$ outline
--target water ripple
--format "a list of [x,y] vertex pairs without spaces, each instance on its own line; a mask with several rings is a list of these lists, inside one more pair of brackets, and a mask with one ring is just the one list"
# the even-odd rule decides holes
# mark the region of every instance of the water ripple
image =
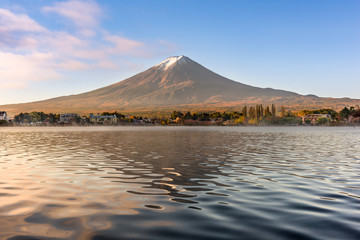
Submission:
[[2,177],[0,184],[0,239],[212,239],[359,239],[360,233],[360,130],[356,128],[293,128],[279,127],[275,128],[189,127],[159,128],[128,127],[60,128],[4,128],[0,129],[0,173]]

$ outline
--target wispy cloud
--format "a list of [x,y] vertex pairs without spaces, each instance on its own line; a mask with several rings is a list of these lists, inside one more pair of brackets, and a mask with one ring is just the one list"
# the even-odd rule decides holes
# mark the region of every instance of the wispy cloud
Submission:
[[62,78],[66,72],[73,71],[77,72],[88,71],[110,70],[114,71],[135,66],[127,60],[128,57],[141,58],[153,56],[171,48],[171,44],[164,41],[160,41],[153,43],[147,43],[118,34],[111,33],[102,28],[100,20],[104,14],[103,9],[94,1],[69,0],[69,1],[56,2],[52,5],[42,7],[42,13],[56,13],[55,17],[66,19],[74,25],[76,29],[71,29],[66,26],[62,29],[48,29],[24,13],[18,14],[6,9],[0,9],[0,89],[9,88],[23,88],[32,82],[41,81],[49,81]]
[[132,40],[121,36],[115,35],[109,35],[105,36],[105,38],[107,41],[112,43],[113,45],[114,43],[114,47],[109,49],[109,53],[114,54],[126,54],[130,53],[136,49],[144,46],[144,43],[137,41]]
[[46,29],[32,19],[27,16],[28,15],[20,14],[15,14],[6,9],[0,9],[0,34],[3,33],[18,31],[25,32],[41,32],[46,31]]
[[91,65],[80,61],[74,60],[67,60],[69,61],[61,62],[56,66],[64,70],[72,70],[70,71],[77,70],[83,70],[90,69],[91,67]]
[[87,1],[71,0],[64,2],[57,2],[52,6],[46,6],[42,8],[44,12],[56,13],[57,14],[68,19],[74,24],[79,27],[84,28],[91,28],[95,27],[99,24],[99,20],[103,12],[100,6],[96,2],[92,1]]

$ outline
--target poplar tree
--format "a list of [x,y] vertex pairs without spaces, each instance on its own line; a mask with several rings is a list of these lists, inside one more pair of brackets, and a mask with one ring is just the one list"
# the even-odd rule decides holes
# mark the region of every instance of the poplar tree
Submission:
[[281,106],[281,116],[282,118],[285,117],[286,113],[285,111],[285,107],[283,106]]
[[272,110],[271,111],[273,119],[274,118],[276,117],[276,108],[274,104],[272,104]]
[[267,106],[265,110],[265,117],[270,117],[271,115],[269,106]]
[[254,107],[250,107],[249,112],[249,116],[251,120],[255,119],[255,114],[256,116],[255,109]]
[[245,105],[242,110],[242,115],[243,113],[244,118],[247,118],[248,114],[247,113],[247,106]]
[[260,104],[259,107],[260,113],[260,117],[263,117],[264,115],[264,110],[262,104]]

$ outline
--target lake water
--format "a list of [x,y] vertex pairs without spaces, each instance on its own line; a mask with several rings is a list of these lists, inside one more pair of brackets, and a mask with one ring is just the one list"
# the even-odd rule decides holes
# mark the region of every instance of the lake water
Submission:
[[360,128],[312,127],[38,127],[24,128],[0,128],[0,239],[203,239],[337,239],[360,239]]

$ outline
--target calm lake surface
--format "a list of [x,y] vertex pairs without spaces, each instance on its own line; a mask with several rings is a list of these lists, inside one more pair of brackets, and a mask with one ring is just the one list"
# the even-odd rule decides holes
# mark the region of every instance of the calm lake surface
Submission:
[[360,239],[360,128],[341,127],[142,127],[33,127],[29,128],[0,128],[0,239],[247,239]]

